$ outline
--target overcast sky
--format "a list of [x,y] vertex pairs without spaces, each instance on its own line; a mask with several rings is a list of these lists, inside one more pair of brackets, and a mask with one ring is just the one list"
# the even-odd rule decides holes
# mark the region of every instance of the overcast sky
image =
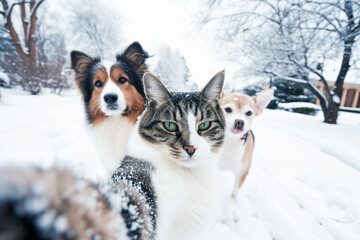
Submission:
[[124,1],[114,1],[106,0],[108,4],[113,4],[121,13],[123,20],[123,28],[124,38],[129,44],[133,41],[139,41],[150,54],[156,54],[159,45],[163,43],[169,45],[172,49],[177,50],[184,56],[191,72],[191,80],[197,82],[201,88],[215,73],[226,68],[226,65],[221,59],[215,48],[214,40],[204,34],[197,33],[193,23],[200,8],[199,1],[164,0],[150,1],[146,0]]

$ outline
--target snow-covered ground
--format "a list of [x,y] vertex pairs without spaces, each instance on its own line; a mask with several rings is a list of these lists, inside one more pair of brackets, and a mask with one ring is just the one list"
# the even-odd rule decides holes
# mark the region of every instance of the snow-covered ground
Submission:
[[[206,235],[203,239],[301,240],[319,239],[324,240],[360,240],[360,114],[341,113],[338,125],[330,125],[322,123],[322,118],[281,111],[267,110],[257,118],[253,127],[256,139],[255,153],[250,173],[239,195],[237,205],[238,221],[232,224],[218,223]],[[50,95],[30,96],[24,93],[16,93],[3,89],[3,97],[0,103],[0,166],[30,164],[46,167],[54,165],[73,169],[75,173],[95,181],[103,177],[105,172],[99,163],[94,148],[88,138],[84,122],[82,105],[76,93],[72,91],[65,96]]]

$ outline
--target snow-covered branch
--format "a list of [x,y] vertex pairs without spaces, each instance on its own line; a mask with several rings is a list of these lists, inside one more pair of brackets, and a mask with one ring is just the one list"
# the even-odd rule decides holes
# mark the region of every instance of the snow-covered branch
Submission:
[[283,75],[281,73],[273,71],[266,70],[262,71],[267,74],[269,74],[275,77],[277,77],[281,79],[288,80],[290,81],[299,83],[304,84],[308,84],[308,81],[302,79],[298,79],[296,78]]

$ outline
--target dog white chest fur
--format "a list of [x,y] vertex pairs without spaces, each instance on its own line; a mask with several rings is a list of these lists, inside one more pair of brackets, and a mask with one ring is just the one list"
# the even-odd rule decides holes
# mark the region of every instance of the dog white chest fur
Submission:
[[124,157],[127,144],[131,133],[134,128],[134,124],[120,114],[116,115],[107,117],[104,121],[97,125],[91,126],[90,131],[91,136],[95,144],[99,154],[102,162],[106,170],[111,174],[120,166],[121,162]]
[[231,170],[234,174],[237,173],[242,173],[244,169],[243,170],[242,160],[244,156],[245,150],[245,143],[244,145],[245,140],[241,140],[242,135],[235,138],[231,135],[235,134],[231,132],[227,132],[225,133],[225,137],[221,158],[220,156],[219,166],[221,170]]
[[151,162],[155,166],[155,171],[151,177],[154,187],[156,195],[157,211],[157,240],[180,239],[178,240],[194,239],[208,227],[210,227],[213,220],[214,212],[214,207],[218,202],[218,171],[216,163],[217,156],[204,156],[207,160],[208,164],[190,168],[192,169],[182,167],[177,163],[171,161],[164,147],[157,147],[148,143],[140,137],[136,130],[134,131],[129,142],[128,155]]

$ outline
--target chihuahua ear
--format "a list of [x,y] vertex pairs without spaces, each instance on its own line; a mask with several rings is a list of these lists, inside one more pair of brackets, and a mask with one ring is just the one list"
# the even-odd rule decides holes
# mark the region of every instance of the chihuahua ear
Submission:
[[258,96],[253,97],[256,107],[256,115],[258,115],[262,113],[263,111],[273,98],[274,94],[274,89],[270,89],[265,91],[257,95]]
[[137,71],[142,74],[147,70],[147,66],[145,64],[145,60],[150,57],[149,56],[147,52],[143,50],[142,46],[137,42],[133,42],[121,55],[117,55],[117,61],[121,61],[121,57],[122,58],[126,59],[134,70]]

